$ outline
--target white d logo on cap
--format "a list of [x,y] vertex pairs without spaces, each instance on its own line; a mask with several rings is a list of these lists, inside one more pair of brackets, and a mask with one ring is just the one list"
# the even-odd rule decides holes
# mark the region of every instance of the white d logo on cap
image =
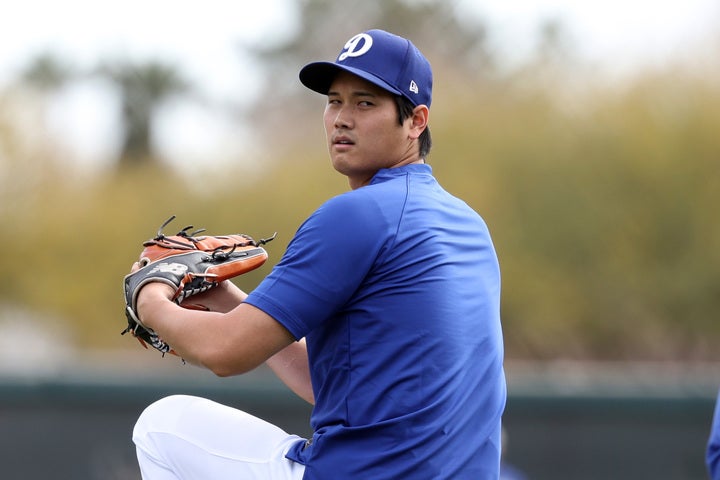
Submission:
[[373,41],[371,36],[364,33],[361,33],[351,38],[344,46],[344,50],[338,57],[337,61],[342,61],[350,57],[358,57],[368,52],[372,45]]

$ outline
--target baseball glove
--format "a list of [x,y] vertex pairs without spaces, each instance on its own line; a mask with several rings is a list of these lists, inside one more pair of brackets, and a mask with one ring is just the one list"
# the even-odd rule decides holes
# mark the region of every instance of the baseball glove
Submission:
[[146,349],[148,344],[163,353],[176,353],[153,330],[141,323],[137,311],[137,297],[141,288],[151,282],[163,282],[175,288],[174,301],[189,308],[203,309],[203,306],[182,304],[183,300],[217,286],[221,282],[253,270],[264,264],[268,257],[267,252],[261,246],[272,240],[275,236],[257,241],[248,235],[238,234],[215,236],[196,236],[205,230],[201,229],[187,233],[195,227],[187,226],[175,235],[167,236],[161,232],[176,216],[172,216],[158,229],[157,236],[143,243],[144,248],[140,254],[138,264],[140,268],[124,277],[124,287],[125,309],[128,325],[121,333],[131,333]]

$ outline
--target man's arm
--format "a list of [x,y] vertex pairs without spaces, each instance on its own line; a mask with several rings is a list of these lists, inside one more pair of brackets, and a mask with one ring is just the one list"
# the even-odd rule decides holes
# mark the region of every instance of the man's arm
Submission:
[[311,382],[307,350],[305,339],[301,339],[300,341],[294,342],[270,358],[266,363],[281,380],[294,392],[300,397],[311,404],[315,401]]
[[314,404],[305,340],[296,342],[290,333],[277,321],[252,305],[242,303],[248,295],[228,280],[210,291],[191,297],[187,302],[205,305],[211,312],[184,309],[167,300],[170,287],[157,283],[143,287],[138,302],[142,320],[172,346],[179,355],[191,363],[203,366],[220,376],[228,376],[244,373],[255,368],[265,361],[273,371],[289,388],[306,401]]
[[170,286],[156,281],[143,287],[138,296],[137,308],[141,321],[152,329],[182,357],[188,362],[208,368],[219,376],[229,376],[249,372],[294,341],[292,335],[283,326],[268,315],[252,305],[241,303],[227,313],[186,309],[181,307],[170,300],[174,292]]
[[[310,403],[314,405],[314,396],[311,383],[307,349],[305,339],[292,343],[268,359],[266,363],[281,381],[300,397]],[[245,300],[247,294],[229,281],[224,281],[218,287],[192,297],[187,302],[204,305],[212,311],[223,312],[229,312]]]

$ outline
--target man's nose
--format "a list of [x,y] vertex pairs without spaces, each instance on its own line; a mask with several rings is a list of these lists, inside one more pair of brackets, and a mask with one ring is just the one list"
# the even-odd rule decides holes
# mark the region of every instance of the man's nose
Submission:
[[343,107],[338,110],[336,117],[334,121],[335,128],[352,128],[352,117],[351,113],[347,107]]

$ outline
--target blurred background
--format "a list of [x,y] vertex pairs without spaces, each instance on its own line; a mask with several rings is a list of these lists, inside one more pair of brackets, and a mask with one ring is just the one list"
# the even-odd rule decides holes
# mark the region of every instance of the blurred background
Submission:
[[119,332],[125,328],[121,283],[141,246],[170,215],[178,215],[170,230],[191,224],[214,233],[247,233],[258,238],[277,232],[268,264],[236,281],[248,291],[270,270],[301,222],[326,199],[347,189],[346,181],[329,167],[321,121],[324,98],[302,88],[297,79],[298,68],[311,60],[332,60],[348,37],[369,28],[382,28],[411,38],[433,64],[435,79],[431,126],[435,143],[429,160],[440,183],[480,212],[491,228],[503,272],[503,317],[509,397],[506,415],[506,460],[532,479],[706,478],[703,457],[720,377],[720,221],[720,5],[714,0],[572,2],[568,0],[389,0],[378,2],[299,0],[176,2],[28,0],[5,7],[0,18],[0,215],[6,246],[0,250],[0,264],[7,277],[0,285],[0,474],[1,478],[139,479],[130,437],[135,418],[150,401],[170,393],[196,393],[246,409],[297,433],[307,434],[309,409],[263,369],[243,377],[219,380],[174,358],[162,358]]

